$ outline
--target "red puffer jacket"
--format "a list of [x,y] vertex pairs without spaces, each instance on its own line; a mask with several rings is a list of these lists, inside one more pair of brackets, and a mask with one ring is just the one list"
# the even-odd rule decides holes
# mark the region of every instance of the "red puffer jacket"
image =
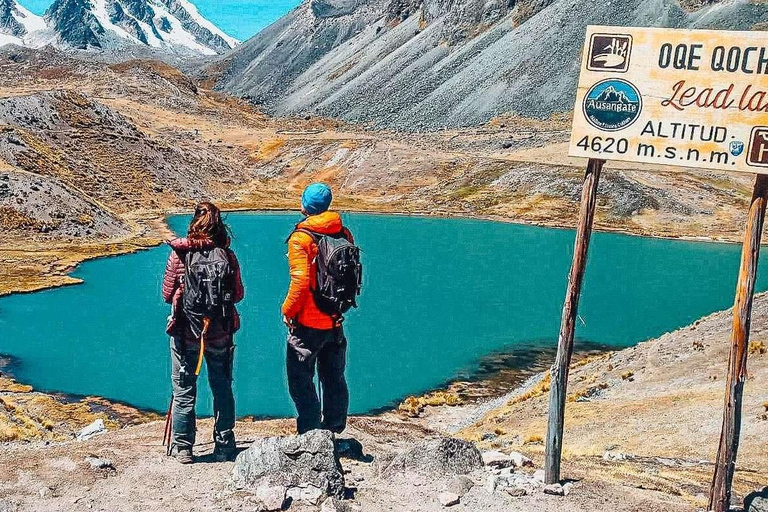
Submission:
[[[209,249],[214,247],[214,243],[207,239],[199,240],[184,238],[178,238],[168,242],[172,249],[167,262],[162,285],[162,292],[164,301],[172,305],[172,312],[168,322],[166,332],[171,335],[183,334],[187,342],[197,342],[187,327],[180,333],[179,328],[186,325],[181,304],[183,293],[186,254],[191,250]],[[234,253],[229,250],[230,262],[235,272],[234,303],[240,302],[244,296],[244,292],[239,263]],[[229,340],[217,340],[215,334],[211,333],[207,339],[213,345],[220,345]],[[240,326],[239,314],[235,308],[234,315],[234,327],[232,333],[236,332]]]

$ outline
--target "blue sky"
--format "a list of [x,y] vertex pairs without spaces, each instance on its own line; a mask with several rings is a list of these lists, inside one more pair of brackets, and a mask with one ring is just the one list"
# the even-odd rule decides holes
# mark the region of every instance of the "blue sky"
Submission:
[[[247,39],[273,22],[299,4],[302,0],[191,0],[202,14],[222,29],[226,33],[241,40]],[[18,0],[20,4],[37,14],[43,14],[54,0]]]

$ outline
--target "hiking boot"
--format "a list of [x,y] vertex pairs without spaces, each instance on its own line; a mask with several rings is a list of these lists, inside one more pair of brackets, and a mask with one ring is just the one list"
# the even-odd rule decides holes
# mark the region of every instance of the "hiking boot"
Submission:
[[216,462],[230,462],[235,460],[237,453],[235,447],[221,446],[217,445],[214,450],[213,457]]
[[189,464],[193,463],[193,453],[191,448],[178,448],[175,453],[174,457],[179,463],[184,464]]

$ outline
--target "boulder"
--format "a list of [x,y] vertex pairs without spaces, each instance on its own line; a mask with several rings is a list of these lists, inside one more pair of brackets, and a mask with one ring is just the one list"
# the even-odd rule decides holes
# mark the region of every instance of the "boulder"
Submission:
[[[287,493],[292,496],[298,492],[303,497],[305,493],[315,495],[310,486],[319,489],[321,494],[317,498],[316,504],[323,495],[341,498],[344,494],[344,480],[342,468],[335,447],[333,434],[328,431],[314,430],[305,434],[293,436],[264,438],[256,440],[249,448],[238,455],[234,465],[232,478],[237,489],[257,489],[263,486],[271,486],[280,485],[287,489]],[[301,491],[291,490],[298,487]]]
[[407,452],[395,455],[378,470],[383,477],[387,477],[400,473],[415,473],[429,476],[462,475],[483,468],[482,456],[473,443],[460,439],[443,437],[427,440],[417,445]]

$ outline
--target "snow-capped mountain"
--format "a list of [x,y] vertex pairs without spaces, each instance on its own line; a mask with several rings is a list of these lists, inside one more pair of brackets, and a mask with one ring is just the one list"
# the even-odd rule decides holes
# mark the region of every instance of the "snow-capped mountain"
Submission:
[[10,43],[21,45],[33,34],[43,30],[47,27],[43,18],[32,13],[21,6],[14,0],[0,0],[0,46]]
[[0,0],[0,45],[12,43],[33,47],[39,47],[49,44],[64,49],[119,52],[130,49],[193,55],[212,55],[222,53],[234,47],[239,41],[227,35],[199,13],[195,6],[187,0],[56,0],[42,18],[27,11],[15,0]]

